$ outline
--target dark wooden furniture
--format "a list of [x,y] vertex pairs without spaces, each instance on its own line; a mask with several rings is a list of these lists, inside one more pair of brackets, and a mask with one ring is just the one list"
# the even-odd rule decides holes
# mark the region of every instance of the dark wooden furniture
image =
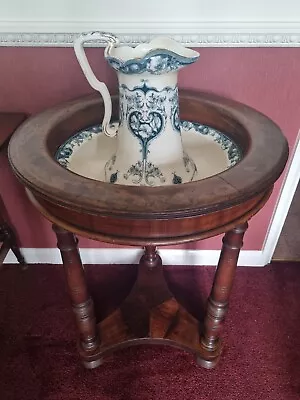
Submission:
[[[5,206],[2,198],[0,193],[0,266],[2,265],[5,258],[9,250],[11,249],[19,262],[23,267],[27,267],[25,261],[20,251],[16,234],[9,220]],[[17,127],[26,119],[26,115],[22,113],[0,113],[0,151],[6,151],[9,140],[12,135]]]
[[[85,178],[64,169],[54,159],[54,155],[59,146],[76,131],[100,122],[103,115],[103,105],[98,97],[93,96],[67,103],[48,110],[27,121],[14,136],[9,147],[10,162],[16,175],[26,187],[31,201],[44,216],[53,223],[64,265],[68,287],[79,335],[78,349],[83,363],[88,369],[100,365],[105,355],[121,347],[146,343],[165,344],[182,348],[195,354],[199,364],[207,368],[215,367],[221,352],[220,330],[226,314],[238,258],[248,220],[263,207],[284,167],[288,156],[288,146],[278,127],[265,116],[246,106],[214,95],[181,91],[180,96],[181,118],[210,125],[232,137],[242,150],[243,158],[236,166],[210,178],[186,184],[151,188],[109,184]],[[130,294],[122,304],[101,321],[96,321],[93,301],[88,290],[75,235],[118,244],[143,246],[146,250],[140,261],[138,276]],[[177,244],[211,237],[225,231],[222,249],[204,320],[199,321],[173,297],[170,287],[164,278],[164,269],[156,246]],[[118,112],[117,98],[113,99],[115,118]]]

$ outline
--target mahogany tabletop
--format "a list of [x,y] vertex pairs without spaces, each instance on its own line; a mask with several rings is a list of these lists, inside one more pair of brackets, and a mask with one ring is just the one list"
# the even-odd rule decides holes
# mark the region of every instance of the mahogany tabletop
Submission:
[[[64,169],[54,159],[54,155],[60,145],[77,131],[102,121],[103,105],[99,96],[84,97],[55,107],[28,119],[16,133],[10,143],[9,150],[10,162],[15,173],[26,186],[43,196],[58,202],[66,207],[79,208],[93,214],[120,215],[144,217],[157,216],[163,217],[201,214],[228,207],[252,197],[270,188],[281,174],[288,156],[288,147],[287,142],[280,129],[273,121],[257,111],[243,104],[211,94],[186,91],[180,91],[180,110],[182,118],[194,121],[201,119],[203,123],[227,133],[238,144],[244,156],[236,166],[218,174],[202,180],[179,185],[151,187],[138,187],[110,184],[82,177]],[[119,113],[117,99],[113,97],[113,114]]]
[[[236,142],[242,153],[242,159],[233,167],[220,173],[204,179],[179,185],[170,185],[153,187],[116,185],[87,178],[63,168],[55,159],[56,150],[77,131],[101,122],[104,110],[103,104],[99,96],[89,96],[56,106],[28,119],[15,133],[9,144],[9,159],[14,173],[31,193],[32,201],[44,216],[57,224],[62,221],[66,229],[94,239],[122,244],[134,243],[143,245],[151,239],[154,244],[174,244],[185,241],[198,240],[226,231],[239,222],[246,221],[260,209],[270,195],[273,185],[282,172],[288,158],[288,147],[287,142],[279,127],[265,115],[241,103],[212,94],[187,91],[182,90],[180,94],[180,113],[182,119],[202,123],[224,132]],[[118,117],[118,98],[113,96],[113,119]]]

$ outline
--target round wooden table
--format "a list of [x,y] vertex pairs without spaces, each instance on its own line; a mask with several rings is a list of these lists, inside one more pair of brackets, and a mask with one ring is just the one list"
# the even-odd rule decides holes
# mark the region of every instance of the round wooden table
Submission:
[[[65,169],[57,163],[54,156],[59,146],[77,131],[101,122],[103,114],[103,105],[97,96],[90,96],[52,108],[29,119],[14,135],[9,145],[9,158],[14,172],[24,185],[33,204],[53,225],[61,253],[79,336],[78,349],[85,368],[93,368],[100,365],[105,355],[121,347],[144,344],[163,344],[179,347],[195,354],[198,363],[207,368],[215,367],[221,353],[220,329],[226,313],[238,257],[248,220],[263,207],[270,195],[274,184],[282,172],[288,157],[288,145],[279,128],[265,116],[242,104],[210,94],[180,91],[180,111],[182,119],[203,123],[224,132],[233,139],[242,152],[242,160],[236,165],[223,172],[205,179],[179,185],[151,187],[138,187],[112,184],[86,178]],[[75,235],[115,244],[144,246],[145,251],[140,261],[138,276],[130,294],[119,307],[103,320],[97,323],[94,312],[94,306],[86,282]],[[172,245],[208,238],[225,232],[220,257],[203,321],[199,321],[175,300],[164,278],[164,271],[157,247],[161,245]],[[118,117],[118,100],[113,98],[114,118]]]

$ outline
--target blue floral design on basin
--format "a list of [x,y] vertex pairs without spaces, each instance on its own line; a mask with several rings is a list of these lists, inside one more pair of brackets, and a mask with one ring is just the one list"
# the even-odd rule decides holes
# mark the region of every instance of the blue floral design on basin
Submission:
[[[206,137],[217,144],[224,154],[227,160],[226,166],[223,170],[233,167],[242,159],[242,152],[238,145],[226,134],[206,125],[199,123],[184,120],[180,120],[180,129],[183,135],[189,132],[196,138],[197,136],[205,138]],[[59,147],[55,155],[56,161],[64,168],[69,169],[73,154],[77,152],[84,143],[94,139],[99,135],[103,134],[102,127],[101,125],[96,125],[80,131],[71,136],[68,140]],[[114,174],[104,181],[114,184],[118,182],[118,174]],[[179,184],[183,183],[180,176],[174,174],[173,184]],[[152,169],[156,166],[151,165]],[[109,140],[115,141],[115,138]],[[104,159],[108,156],[106,153]],[[138,166],[133,166],[133,168],[137,168]],[[125,174],[129,171],[123,171]],[[196,160],[196,164],[200,161]],[[139,168],[143,168],[141,164]]]

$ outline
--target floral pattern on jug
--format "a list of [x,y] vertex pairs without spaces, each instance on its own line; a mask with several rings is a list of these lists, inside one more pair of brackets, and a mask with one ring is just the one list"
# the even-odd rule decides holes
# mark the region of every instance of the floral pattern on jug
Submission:
[[[151,161],[151,142],[158,139],[159,135],[163,132],[167,124],[176,129],[173,133],[180,132],[180,122],[178,116],[178,92],[177,88],[166,87],[160,90],[154,87],[148,87],[147,80],[143,80],[141,85],[130,90],[124,83],[119,87],[120,99],[120,121],[119,130],[125,125],[134,137],[138,140],[140,147],[138,154],[137,152],[138,159],[134,160],[127,170],[123,171],[123,179],[132,183],[137,184],[144,182],[148,185],[155,185],[164,184],[166,180],[164,173],[158,165]],[[117,155],[113,155],[111,159],[107,162],[105,169],[106,180],[112,183],[117,183],[121,176],[120,171],[116,164],[117,159]],[[185,168],[185,172],[190,175],[191,181],[197,170],[195,165],[191,159],[184,153],[183,160]],[[172,178],[172,183],[179,183],[183,180],[179,177],[176,179]],[[172,171],[174,176],[178,176],[178,171]]]

